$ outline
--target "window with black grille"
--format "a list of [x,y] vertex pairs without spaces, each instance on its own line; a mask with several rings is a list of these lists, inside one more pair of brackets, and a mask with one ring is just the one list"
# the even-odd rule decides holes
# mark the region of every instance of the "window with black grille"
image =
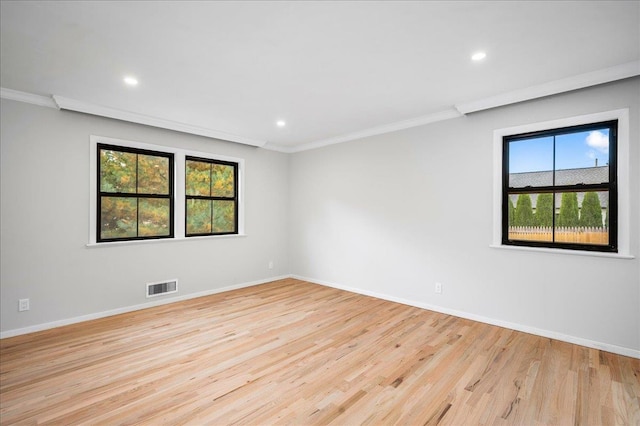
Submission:
[[174,154],[98,143],[97,216],[97,242],[168,238],[172,238],[174,234],[173,217],[174,207],[173,184]]
[[187,156],[185,163],[185,193],[186,203],[185,216],[186,236],[238,234],[238,189],[237,185],[238,163],[200,158]]
[[503,136],[502,175],[502,244],[523,246],[617,252],[617,120],[577,126]]

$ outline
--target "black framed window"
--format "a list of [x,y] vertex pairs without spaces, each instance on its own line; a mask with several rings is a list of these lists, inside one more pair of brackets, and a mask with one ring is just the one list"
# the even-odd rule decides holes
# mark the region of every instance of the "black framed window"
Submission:
[[611,252],[617,252],[617,120],[502,137],[503,138],[502,177],[502,244],[511,245]]
[[185,166],[185,194],[186,198],[185,221],[185,236],[192,236],[238,234],[238,163],[186,156]]
[[97,242],[167,238],[172,238],[174,234],[173,216],[174,212],[173,182],[174,164],[174,154],[98,143],[97,148],[98,173],[97,186]]

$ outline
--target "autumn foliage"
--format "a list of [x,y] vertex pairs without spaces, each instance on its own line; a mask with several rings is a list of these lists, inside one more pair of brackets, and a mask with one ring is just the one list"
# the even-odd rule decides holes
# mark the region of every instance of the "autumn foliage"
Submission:
[[[133,150],[119,150],[115,148],[100,147],[100,158],[99,184],[100,188],[100,238],[104,240],[113,239],[147,237],[159,237],[171,235],[171,225],[172,175],[173,159],[171,154],[140,152]],[[220,163],[212,161],[188,159],[185,165],[186,235],[198,235],[236,232],[237,201],[236,168],[234,164]]]

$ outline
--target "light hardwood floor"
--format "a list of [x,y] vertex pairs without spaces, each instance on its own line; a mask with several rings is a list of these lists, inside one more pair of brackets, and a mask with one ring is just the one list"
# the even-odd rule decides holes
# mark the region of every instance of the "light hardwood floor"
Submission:
[[571,425],[640,424],[640,360],[617,355],[291,279],[233,291],[0,341],[0,424],[22,424],[246,424],[257,425],[280,424],[348,425],[425,424],[470,425],[480,424]]

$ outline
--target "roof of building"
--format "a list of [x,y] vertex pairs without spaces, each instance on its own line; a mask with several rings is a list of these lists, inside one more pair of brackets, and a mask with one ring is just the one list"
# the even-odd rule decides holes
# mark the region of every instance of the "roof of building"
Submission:
[[[590,184],[608,182],[609,178],[609,167],[608,165],[596,167],[557,170],[555,176],[557,185]],[[535,172],[514,173],[509,175],[509,186],[515,188],[523,188],[529,186],[549,186],[553,185],[553,171],[541,171]],[[607,209],[609,195],[607,191],[597,191],[602,209]],[[538,193],[530,194],[533,209],[535,209],[537,201]],[[561,200],[561,193],[557,193],[555,197],[556,208],[559,208]],[[585,192],[578,192],[578,204],[581,207]],[[518,194],[511,194],[509,197],[516,206]]]
[[[606,166],[558,170],[555,172],[555,185],[590,184],[609,182],[609,168],[607,164]],[[539,171],[537,172],[513,173],[509,175],[509,187],[520,188],[530,186],[549,186],[553,185],[553,171]]]

